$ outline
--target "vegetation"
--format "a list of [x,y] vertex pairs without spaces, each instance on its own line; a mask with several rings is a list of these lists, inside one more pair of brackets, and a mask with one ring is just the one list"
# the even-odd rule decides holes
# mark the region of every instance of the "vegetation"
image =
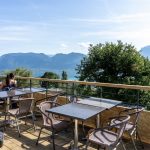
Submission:
[[[14,70],[9,70],[2,73],[5,75],[6,75],[10,73],[12,73],[16,76],[27,77],[31,77],[32,75],[32,71],[25,68],[17,68]],[[17,82],[17,86],[19,87],[21,87],[24,86],[22,87],[29,86],[29,81],[25,80],[22,80],[18,79]]]
[[[150,61],[146,58],[143,57],[136,49],[132,44],[123,43],[120,41],[116,42],[118,43],[108,43],[102,44],[100,43],[94,46],[90,45],[89,51],[88,55],[84,57],[81,61],[81,64],[77,66],[76,70],[78,75],[78,79],[82,81],[90,81],[101,82],[116,83],[133,84],[146,85],[150,85]],[[137,91],[125,90],[121,89],[109,88],[103,88],[103,93],[107,92],[106,97],[126,99],[128,94],[137,95]],[[100,88],[93,92],[93,95],[100,95]],[[149,99],[147,100],[143,100],[142,98],[142,103],[146,105],[147,104],[149,103]],[[135,97],[130,99],[130,102],[136,102]],[[144,99],[144,95],[148,95],[147,94],[146,92],[141,92],[142,96]],[[83,92],[88,91],[89,93],[89,88],[85,87]],[[107,94],[111,92],[111,95]]]
[[61,79],[63,80],[67,80],[68,78],[67,72],[66,71],[62,71],[62,75]]
[[[44,76],[41,76],[41,78],[54,79],[59,79],[59,75],[55,74],[57,73],[51,72],[46,72],[42,75]],[[56,87],[59,85],[56,83],[51,83],[46,81],[42,81],[41,83],[41,87],[49,88],[50,87],[54,87],[52,86]]]

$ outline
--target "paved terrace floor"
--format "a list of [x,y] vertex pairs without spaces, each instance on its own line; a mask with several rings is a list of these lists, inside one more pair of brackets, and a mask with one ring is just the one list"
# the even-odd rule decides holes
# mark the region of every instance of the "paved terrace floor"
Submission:
[[[42,132],[41,137],[40,141],[39,139],[39,144],[37,147],[36,144],[35,145],[37,139],[40,127],[42,122],[42,118],[41,117],[37,117],[37,121],[35,121],[36,125],[36,131],[33,130],[30,117],[27,121],[27,125],[24,124],[24,120],[23,119],[20,123],[21,131],[21,137],[18,137],[18,133],[15,127],[10,126],[6,128],[4,142],[4,146],[0,149],[3,150],[53,150],[52,145],[50,142],[50,140],[49,136],[50,132],[46,130],[42,130],[45,132]],[[72,129],[71,128],[67,130],[69,131],[61,132],[60,134],[56,135],[55,141],[56,145],[56,150],[64,150],[68,149],[73,139]],[[133,150],[133,147],[130,141],[124,140],[127,150]],[[80,140],[79,143],[81,149],[84,149],[85,147],[85,142],[84,142]],[[150,150],[150,145],[146,144],[144,144],[145,146],[144,150]],[[89,147],[89,150],[94,150],[98,148],[94,145],[91,145],[91,147]],[[138,146],[138,150],[140,150],[142,149],[138,142],[137,144]],[[79,133],[83,133],[81,132],[83,131],[79,128],[79,130],[81,130]],[[118,150],[120,150],[122,149],[118,147]],[[1,119],[3,119],[2,116]],[[29,128],[28,130],[26,129]]]

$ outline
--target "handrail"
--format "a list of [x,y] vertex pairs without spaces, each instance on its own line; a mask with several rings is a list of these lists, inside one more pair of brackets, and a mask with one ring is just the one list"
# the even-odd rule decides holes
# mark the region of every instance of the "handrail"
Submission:
[[42,78],[28,77],[23,77],[17,76],[16,79],[20,79],[33,80],[47,81],[50,82],[64,83],[68,84],[69,83],[74,83],[82,85],[89,85],[94,86],[107,87],[120,88],[127,89],[138,90],[142,90],[149,91],[150,90],[150,86],[132,85],[122,84],[104,83],[100,82],[91,82],[83,81],[69,80],[53,79]]
[[[139,90],[150,91],[150,86],[133,85],[121,84],[108,83],[96,82],[79,81],[75,80],[69,80],[53,79],[43,78],[27,77],[23,77],[18,76],[14,77],[17,79],[32,80],[46,81],[50,82],[61,83],[66,83],[66,84],[70,83],[74,83],[82,85],[88,85],[95,86],[106,87],[121,88],[126,89]],[[6,77],[4,76],[0,76],[2,78]]]

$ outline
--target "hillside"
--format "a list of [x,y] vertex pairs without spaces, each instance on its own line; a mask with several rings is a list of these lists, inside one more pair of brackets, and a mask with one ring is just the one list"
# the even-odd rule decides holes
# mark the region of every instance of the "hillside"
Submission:
[[75,68],[78,63],[79,65],[81,60],[84,56],[85,55],[78,53],[61,54],[57,54],[53,56],[49,56],[42,53],[10,53],[8,54],[2,55],[0,58],[0,70],[2,71],[7,70],[11,70],[19,67],[23,67],[29,69],[30,69],[33,71],[33,75],[36,76],[40,76],[46,71],[51,71],[59,74],[60,75],[62,71],[63,70],[67,71],[69,78],[74,78],[75,74]]

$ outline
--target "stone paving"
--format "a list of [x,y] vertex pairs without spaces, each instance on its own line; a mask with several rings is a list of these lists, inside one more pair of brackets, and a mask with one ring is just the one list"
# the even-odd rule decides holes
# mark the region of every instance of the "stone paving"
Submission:
[[[46,130],[43,130],[38,146],[35,145],[37,139],[40,127],[42,122],[42,118],[38,117],[36,122],[35,120],[36,127],[36,131],[32,128],[31,119],[29,118],[27,122],[27,125],[25,125],[23,119],[20,123],[21,131],[21,137],[18,136],[18,133],[15,127],[9,126],[11,127],[6,127],[6,130],[3,132],[5,132],[4,145],[1,149],[2,150],[53,150],[52,143],[51,145],[49,134],[50,136],[50,132]],[[56,150],[65,150],[69,148],[73,140],[73,135],[72,128],[71,128],[67,130],[69,131],[64,131],[57,135],[56,134],[55,140],[56,146]],[[132,144],[128,141],[125,141],[125,143],[127,150],[133,150]],[[79,141],[80,149],[84,149],[85,145],[85,142],[81,141]],[[89,150],[93,150],[97,149],[95,145],[91,145],[91,147],[89,147]],[[144,150],[150,150],[150,145],[145,144],[145,146]],[[138,150],[140,150],[142,149],[137,142],[138,148]],[[120,148],[118,147],[119,150],[122,150],[120,146]],[[79,133],[82,133],[82,131],[79,131]],[[3,119],[2,117],[1,119]],[[28,131],[27,129],[28,127]],[[80,128],[79,130],[81,130]]]

